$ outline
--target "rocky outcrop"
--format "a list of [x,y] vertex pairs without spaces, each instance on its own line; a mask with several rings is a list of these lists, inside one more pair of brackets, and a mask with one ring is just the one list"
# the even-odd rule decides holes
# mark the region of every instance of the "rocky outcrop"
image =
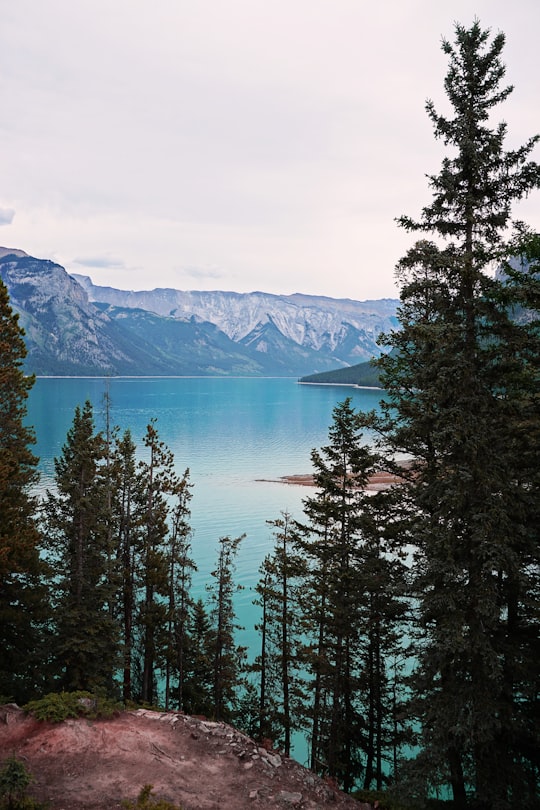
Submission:
[[0,707],[0,760],[13,755],[20,757],[34,776],[32,792],[40,801],[49,800],[51,810],[109,810],[120,808],[122,799],[135,799],[144,784],[153,784],[155,795],[181,806],[185,810],[254,810],[261,807],[265,810],[341,808],[345,810],[368,810],[369,805],[358,803],[280,752],[259,745],[247,736],[227,725],[172,712],[160,713],[141,709],[122,713],[110,720],[72,719],[55,725],[37,721],[14,705]]
[[29,354],[29,370],[42,374],[81,374],[112,373],[118,365],[129,364],[130,357],[118,344],[117,336],[109,318],[89,303],[87,294],[58,264],[25,256],[21,257],[11,253],[0,258],[0,275],[8,289],[11,306],[19,314],[20,322],[26,333],[26,341]]

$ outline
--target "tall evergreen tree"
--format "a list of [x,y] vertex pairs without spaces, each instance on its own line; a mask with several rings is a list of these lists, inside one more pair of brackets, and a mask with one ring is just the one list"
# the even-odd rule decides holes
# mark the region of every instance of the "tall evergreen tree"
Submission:
[[[538,638],[538,521],[538,480],[531,461],[538,458],[538,330],[512,320],[511,299],[523,289],[524,277],[509,286],[485,273],[493,261],[501,261],[510,251],[505,239],[513,202],[540,185],[540,167],[528,158],[538,139],[533,137],[523,147],[505,152],[506,124],[490,127],[491,110],[508,97],[512,87],[500,87],[505,71],[501,58],[504,34],[493,37],[476,22],[469,29],[456,25],[454,43],[442,41],[450,63],[444,86],[453,111],[451,118],[437,113],[431,101],[426,106],[437,136],[452,150],[438,174],[429,177],[434,196],[418,221],[403,216],[399,223],[408,230],[435,235],[436,241],[421,240],[414,245],[397,267],[401,285],[400,329],[384,340],[397,351],[379,361],[387,398],[386,438],[390,450],[408,453],[415,460],[405,497],[410,505],[416,545],[415,589],[419,607],[418,665],[413,680],[422,739],[417,772],[428,773],[431,786],[451,783],[456,807],[467,807],[470,798],[481,808],[538,807],[538,734],[526,715],[532,711],[538,716],[537,681],[529,663]],[[537,282],[537,270],[529,276],[529,286]],[[528,434],[533,447],[526,448]]]
[[82,409],[78,405],[61,456],[55,459],[55,492],[48,492],[44,507],[44,531],[51,559],[56,571],[55,605],[56,609],[56,637],[55,650],[61,685],[67,689],[113,689],[113,679],[118,663],[118,628],[110,608],[114,595],[110,580],[109,515],[106,494],[107,481],[102,469],[105,447],[102,435],[95,432],[92,405],[88,400]]
[[[187,658],[189,651],[189,633],[190,613],[193,603],[191,592],[192,576],[197,567],[191,556],[191,534],[190,516],[191,486],[189,469],[186,469],[182,477],[179,477],[173,487],[175,502],[173,506],[169,532],[169,543],[167,551],[168,569],[167,623],[165,647],[165,707],[169,708],[170,694],[174,692],[179,710],[183,710]],[[178,681],[174,690],[171,685],[174,672]]]
[[111,424],[111,409],[112,405],[108,385],[103,397],[105,427],[103,433],[104,455],[101,473],[103,477],[104,494],[103,517],[105,524],[105,542],[108,565],[108,572],[107,576],[111,595],[108,603],[108,607],[112,620],[118,624],[118,593],[122,579],[121,573],[118,568],[118,541],[116,500],[119,484],[116,465],[119,428]]
[[406,692],[404,671],[407,657],[407,638],[409,605],[407,585],[407,570],[403,557],[403,536],[395,537],[401,526],[401,504],[396,503],[394,489],[371,496],[359,550],[357,581],[359,590],[363,595],[359,608],[360,635],[359,640],[360,651],[358,672],[359,698],[365,720],[360,743],[363,755],[363,788],[381,790],[397,779],[405,745],[411,738],[410,725],[401,719]]
[[199,598],[194,603],[189,613],[188,620],[187,647],[184,671],[183,692],[183,710],[191,714],[200,714],[211,717],[214,713],[213,689],[214,675],[214,647],[215,637],[212,630],[212,623],[204,604],[203,600]]
[[167,496],[174,491],[177,482],[173,454],[160,439],[154,420],[147,427],[144,444],[147,449],[147,458],[139,463],[138,477],[141,502],[141,553],[139,574],[142,594],[138,606],[138,627],[142,665],[142,675],[141,698],[143,702],[153,703],[157,697],[156,668],[162,650],[159,644],[165,634],[167,611],[166,599],[169,591],[169,578],[166,540],[169,529],[168,523],[169,511]]
[[137,475],[136,448],[129,429],[116,442],[113,463],[114,494],[112,511],[115,531],[116,555],[119,573],[117,606],[116,606],[121,633],[121,642],[123,659],[122,670],[122,696],[125,702],[133,699],[133,677],[138,577],[140,569],[141,539],[141,503],[139,483]]
[[[104,490],[102,507],[107,541],[109,576],[112,591],[111,612],[121,630],[122,673],[122,693],[125,700],[139,699],[151,703],[158,699],[157,685],[163,679],[166,706],[170,704],[172,693],[181,701],[184,661],[188,644],[187,633],[188,616],[191,605],[189,590],[194,563],[189,555],[191,529],[189,524],[191,489],[188,470],[180,477],[175,472],[173,454],[160,439],[155,423],[150,422],[144,438],[146,457],[136,462],[137,449],[128,430],[119,438],[116,430],[108,430],[104,442],[104,457],[102,472]],[[175,674],[180,679],[176,687],[171,684]]]
[[294,551],[294,529],[291,515],[284,511],[280,518],[268,522],[273,527],[274,551],[266,557],[261,566],[261,577],[255,589],[259,595],[255,603],[261,607],[262,617],[256,628],[261,633],[261,651],[252,668],[259,674],[259,713],[258,732],[260,737],[272,739],[286,754],[290,756],[293,732],[301,726],[298,709],[300,685],[299,660],[300,633],[296,592],[301,582],[299,578],[304,568],[303,563]]
[[214,717],[219,720],[230,720],[234,715],[237,705],[239,684],[244,662],[245,650],[237,645],[235,639],[235,632],[239,627],[236,622],[233,596],[238,587],[234,583],[235,559],[240,544],[244,538],[244,534],[236,538],[225,536],[220,538],[216,568],[212,571],[213,583],[207,586],[210,593],[212,630],[213,685],[212,692]]
[[[393,592],[395,584],[383,555],[378,525],[374,518],[373,500],[366,492],[367,481],[378,459],[361,440],[367,417],[355,412],[349,398],[334,409],[328,445],[312,452],[318,494],[303,501],[307,523],[299,526],[301,534],[297,542],[308,563],[306,584],[302,590],[301,605],[307,632],[312,636],[306,664],[312,673],[311,738],[312,758],[311,767],[338,779],[348,792],[357,783],[363,769],[369,770],[368,783],[376,778],[380,787],[382,768],[382,749],[389,744],[382,734],[383,692],[387,685],[385,659],[392,634],[389,629],[399,620],[395,609],[391,614],[388,607],[396,601]],[[373,724],[366,732],[366,722]]]
[[31,449],[35,441],[33,430],[25,424],[27,396],[34,382],[34,377],[25,376],[22,366],[26,353],[23,331],[9,304],[9,298],[6,286],[0,281],[0,648],[0,694],[23,703],[40,684],[39,670],[44,671],[45,652],[40,645],[40,637],[44,631],[44,595],[42,579],[42,565],[39,554],[40,538],[34,518],[36,503],[31,491],[38,478],[36,470],[37,460]]

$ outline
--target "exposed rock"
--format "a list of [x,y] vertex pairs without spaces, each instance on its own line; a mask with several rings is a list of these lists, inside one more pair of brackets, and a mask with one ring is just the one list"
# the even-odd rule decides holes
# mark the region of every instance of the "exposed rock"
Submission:
[[283,339],[289,340],[306,349],[326,352],[349,362],[353,359],[366,359],[380,352],[376,344],[379,334],[397,324],[396,317],[397,300],[391,299],[360,301],[302,294],[278,295],[262,292],[240,293],[224,291],[186,291],[164,288],[142,291],[128,291],[94,285],[88,276],[72,274],[88,294],[89,300],[127,308],[140,308],[163,316],[187,319],[194,317],[214,324],[233,341],[256,346],[258,351],[265,352],[276,345],[276,340]]
[[114,810],[121,808],[121,799],[135,799],[145,784],[153,784],[155,795],[181,806],[183,810],[246,810],[251,807],[269,810],[291,807],[309,810],[328,808],[363,810],[369,808],[338,791],[293,760],[276,751],[267,750],[242,733],[225,724],[202,720],[176,712],[160,713],[142,709],[123,713],[112,719],[91,721],[81,718],[58,724],[39,722],[14,705],[0,706],[0,761],[11,755],[20,756],[35,778],[31,791],[38,799],[50,801],[50,810]]
[[42,375],[102,374],[125,375],[299,376],[346,366],[380,353],[376,341],[381,331],[388,332],[396,323],[397,300],[358,301],[305,295],[273,295],[262,292],[247,293],[182,291],[169,289],[133,292],[94,286],[88,277],[70,274],[61,266],[53,262],[28,256],[22,251],[0,247],[0,277],[7,286],[11,303],[26,333],[27,356],[24,370]]
[[302,802],[302,794],[297,792],[295,793],[287,791],[280,791],[277,797],[279,801],[285,804],[297,806]]

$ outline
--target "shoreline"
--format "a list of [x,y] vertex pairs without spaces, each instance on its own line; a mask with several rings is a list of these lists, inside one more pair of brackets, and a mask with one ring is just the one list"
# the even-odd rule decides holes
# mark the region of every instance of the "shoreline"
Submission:
[[334,387],[353,387],[357,389],[373,390],[378,391],[384,391],[385,389],[379,386],[362,385],[355,383],[324,382],[307,381],[300,379],[297,381],[299,385],[329,386]]
[[[404,483],[407,480],[402,476],[385,471],[379,471],[374,473],[370,476],[364,489],[367,491],[376,492],[386,490],[395,485]],[[313,474],[291,474],[282,476],[276,479],[256,479],[256,481],[268,483],[278,483],[287,485],[312,487],[316,486]]]

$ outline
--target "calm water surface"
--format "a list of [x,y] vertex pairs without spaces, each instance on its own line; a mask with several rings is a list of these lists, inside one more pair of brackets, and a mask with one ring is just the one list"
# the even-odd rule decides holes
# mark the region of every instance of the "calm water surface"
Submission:
[[191,504],[193,533],[192,550],[198,569],[194,581],[195,595],[203,595],[216,559],[218,537],[246,534],[237,558],[237,582],[244,586],[237,599],[238,619],[245,627],[237,640],[248,647],[251,657],[257,654],[257,637],[252,627],[259,617],[252,602],[260,564],[274,543],[266,521],[276,519],[285,510],[299,518],[302,513],[302,499],[314,490],[268,481],[284,475],[311,472],[310,451],[327,443],[333,408],[350,395],[355,408],[366,410],[378,408],[381,391],[337,386],[299,385],[293,378],[39,378],[31,392],[28,405],[29,421],[35,427],[43,488],[53,483],[54,458],[60,455],[76,407],[89,399],[93,404],[97,429],[104,428],[104,393],[110,393],[112,423],[123,429],[129,428],[142,456],[142,437],[151,418],[156,418],[160,437],[174,453],[177,469],[182,473],[189,466],[193,496]]

